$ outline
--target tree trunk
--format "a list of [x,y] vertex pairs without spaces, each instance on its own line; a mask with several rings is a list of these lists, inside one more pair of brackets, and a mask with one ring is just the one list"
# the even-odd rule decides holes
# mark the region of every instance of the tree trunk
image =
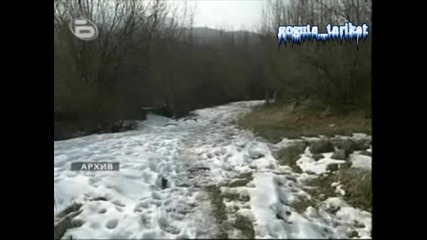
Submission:
[[276,89],[275,88],[273,95],[273,102],[275,103],[277,98],[277,94],[278,90]]
[[269,89],[267,88],[265,88],[265,100],[267,105],[271,103],[270,102]]

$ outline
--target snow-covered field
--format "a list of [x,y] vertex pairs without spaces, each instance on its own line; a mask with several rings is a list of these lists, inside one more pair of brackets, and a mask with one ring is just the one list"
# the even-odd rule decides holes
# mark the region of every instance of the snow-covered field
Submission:
[[[309,171],[314,174],[303,173],[296,175],[287,167],[278,164],[270,149],[277,147],[258,138],[249,132],[238,128],[234,123],[237,118],[261,101],[233,103],[217,107],[197,110],[195,118],[177,121],[154,115],[149,115],[147,120],[140,123],[139,130],[122,133],[93,135],[74,139],[54,142],[54,190],[57,213],[75,202],[82,203],[82,213],[75,217],[85,223],[79,227],[70,229],[65,233],[64,238],[71,236],[75,239],[135,239],[176,238],[212,238],[217,236],[219,228],[215,216],[215,210],[206,191],[206,186],[217,185],[224,192],[230,191],[242,197],[247,196],[246,201],[237,200],[225,202],[227,206],[234,205],[239,206],[237,211],[227,211],[229,220],[241,215],[251,220],[256,238],[345,238],[354,221],[363,223],[364,227],[357,230],[360,237],[370,239],[371,221],[371,214],[348,205],[340,198],[329,198],[324,203],[324,207],[316,208],[310,207],[303,213],[299,213],[290,205],[299,198],[308,195],[302,189],[300,181],[290,177],[305,178],[325,172],[328,164],[341,161],[331,159],[329,154],[317,162],[312,159],[308,151],[297,162],[304,171]],[[77,161],[102,162],[120,162],[120,171],[78,172],[70,171],[70,164]],[[251,172],[254,179],[245,186],[230,188],[221,186],[241,174]],[[366,168],[370,168],[370,157],[353,154],[350,159],[356,165]],[[332,207],[341,206],[334,215],[325,210]],[[238,231],[229,231],[229,237],[240,237]],[[292,141],[284,140],[281,144]]]

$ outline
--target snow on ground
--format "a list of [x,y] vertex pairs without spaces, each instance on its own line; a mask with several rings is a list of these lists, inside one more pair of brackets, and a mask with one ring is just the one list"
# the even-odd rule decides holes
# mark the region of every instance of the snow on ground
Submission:
[[[228,209],[233,208],[238,209],[228,217],[244,216],[251,220],[257,238],[339,238],[346,237],[347,227],[337,228],[332,220],[350,222],[355,219],[364,223],[367,233],[370,228],[370,216],[340,202],[341,208],[338,215],[333,217],[321,209],[307,208],[308,213],[299,213],[291,207],[291,203],[308,194],[302,190],[299,182],[291,178],[292,172],[289,167],[278,165],[271,152],[272,145],[256,138],[252,133],[237,128],[232,122],[262,101],[240,102],[194,111],[195,119],[174,120],[150,114],[146,121],[140,123],[138,130],[121,133],[101,134],[54,142],[54,191],[57,211],[61,211],[74,202],[82,203],[82,213],[75,218],[85,222],[82,226],[70,229],[65,233],[64,238],[72,236],[76,239],[124,239],[189,238],[212,238],[217,236],[218,228],[215,213],[205,187],[229,182],[241,173],[252,172],[253,180],[245,186],[234,188],[220,187],[222,193],[240,194],[240,200],[224,202]],[[112,172],[70,172],[70,164],[77,161],[103,162],[107,161],[120,162],[120,171]],[[305,153],[297,163],[304,171],[319,174],[325,172],[328,164],[343,162],[330,159],[331,154],[324,154],[325,158],[316,162]],[[304,173],[300,175],[309,178],[310,174]],[[287,144],[285,139],[277,146]],[[166,188],[162,186],[166,178]],[[240,237],[230,233],[230,237]]]
[[[354,208],[350,206],[340,198],[336,197],[332,197],[327,199],[326,199],[320,207],[319,214],[326,221],[331,221],[337,227],[333,230],[339,234],[347,235],[350,229],[356,230],[360,238],[371,238],[372,221],[372,217],[371,213]],[[334,215],[330,214],[330,210],[334,210],[336,211]],[[358,228],[354,229],[354,225],[358,225]]]
[[345,163],[345,161],[332,159],[331,157],[334,153],[323,153],[325,154],[321,154],[325,157],[321,159],[317,161],[316,162],[313,158],[306,156],[308,155],[302,155],[298,161],[297,159],[297,164],[304,172],[311,173],[318,175],[322,174],[327,172],[327,169],[328,165],[333,164],[340,164]]
[[[80,138],[54,142],[54,193],[58,212],[75,202],[83,203],[83,211],[77,218],[86,222],[81,227],[68,230],[64,237],[71,235],[77,238],[95,239],[106,238],[124,239],[129,238],[183,238],[212,237],[213,218],[209,206],[196,202],[195,195],[202,187],[214,183],[218,183],[238,173],[237,169],[248,169],[248,163],[267,149],[263,145],[251,141],[250,133],[240,131],[228,122],[261,102],[240,102],[214,108],[196,110],[197,120],[176,121],[155,115],[149,115],[147,120],[140,124],[140,130],[121,133],[92,135]],[[71,162],[88,161],[92,162],[109,161],[120,161],[120,172],[74,172],[70,170]],[[167,180],[169,187],[162,189],[161,182],[162,176]]]
[[350,161],[352,162],[352,166],[355,167],[359,168],[368,169],[370,170],[372,166],[372,158],[369,156],[362,155],[355,153],[351,154],[350,155]]
[[296,200],[295,196],[292,192],[292,187],[288,185],[284,186],[280,184],[276,176],[272,173],[259,173],[255,175],[254,182],[256,188],[250,189],[251,199],[251,208],[256,220],[254,223],[254,228],[257,234],[257,238],[277,238],[282,239],[291,238],[323,238],[327,237],[321,228],[321,224],[310,221],[299,214],[288,206]]

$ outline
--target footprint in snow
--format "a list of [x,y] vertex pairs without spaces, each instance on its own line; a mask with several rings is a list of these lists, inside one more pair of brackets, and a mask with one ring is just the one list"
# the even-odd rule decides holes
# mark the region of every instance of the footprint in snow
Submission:
[[112,219],[108,220],[105,226],[107,227],[105,228],[112,229],[113,229],[117,227],[118,223],[118,219]]
[[92,177],[88,179],[89,184],[91,185],[95,185],[102,180],[100,177]]
[[90,223],[89,227],[93,229],[98,229],[100,226],[99,222],[93,222],[91,223]]
[[179,234],[180,230],[176,227],[170,224],[170,222],[164,217],[160,217],[158,220],[159,227],[164,231],[171,234]]
[[113,204],[120,207],[123,207],[127,206],[118,200],[115,200],[111,202],[113,203]]
[[99,210],[100,215],[101,214],[105,214],[107,211],[107,209],[105,208],[103,208]]
[[149,208],[151,204],[150,200],[146,199],[148,200],[145,200],[137,204],[134,209],[134,212],[141,212],[145,209]]

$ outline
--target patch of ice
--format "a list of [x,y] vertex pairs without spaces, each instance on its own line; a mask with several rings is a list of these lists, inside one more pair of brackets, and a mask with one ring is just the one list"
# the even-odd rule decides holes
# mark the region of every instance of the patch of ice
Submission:
[[[369,212],[354,208],[348,205],[345,201],[340,198],[336,197],[332,197],[325,200],[320,207],[321,211],[319,212],[322,217],[328,221],[335,222],[337,234],[342,235],[344,238],[348,232],[353,230],[357,231],[360,238],[371,238],[370,234],[372,227],[372,216]],[[323,210],[327,209],[334,209],[336,210],[335,214],[331,214]]]
[[369,137],[367,134],[363,133],[354,133],[352,134],[353,138],[360,139],[365,139]]
[[343,140],[347,140],[352,138],[353,137],[341,135],[336,135],[331,139]]
[[312,158],[313,155],[310,150],[310,147],[306,147],[304,150],[304,151],[303,155],[309,158]]
[[342,189],[342,185],[338,185],[336,188],[335,192],[341,195],[342,196],[344,196],[346,193],[344,189]]
[[251,142],[247,144],[245,148],[248,154],[248,157],[251,159],[258,159],[264,157],[269,151],[268,146],[265,145],[267,144],[263,144],[259,142],[253,141],[251,141]]
[[322,139],[321,137],[301,137],[302,139],[310,143],[311,142],[318,141]]
[[311,206],[307,207],[307,208],[305,212],[306,215],[312,218],[314,218],[318,217],[319,213],[318,213],[317,209]]
[[337,197],[331,197],[329,198],[324,201],[324,203],[326,207],[326,208],[330,209],[330,208],[334,209],[338,209],[337,208],[342,206],[346,204],[341,198]]
[[323,158],[318,161],[316,161],[312,158],[305,156],[307,155],[303,155],[297,160],[297,164],[304,172],[319,175],[327,172],[327,169],[328,165],[333,164],[340,164],[345,163],[345,161],[341,160],[330,159],[333,154],[334,153],[324,153],[324,158]]
[[354,154],[350,154],[350,160],[352,163],[352,167],[361,168],[371,170],[372,164],[372,158],[369,156],[362,155],[353,153]]
[[[257,238],[323,238],[327,237],[323,230],[324,226],[319,222],[313,222],[302,216],[298,213],[294,211],[288,206],[282,203],[281,199],[284,196],[280,196],[286,188],[283,187],[272,173],[254,173],[254,183],[256,187],[253,189],[249,189],[251,196],[251,209],[256,220],[254,223],[254,227]],[[293,195],[288,192],[288,195]]]

